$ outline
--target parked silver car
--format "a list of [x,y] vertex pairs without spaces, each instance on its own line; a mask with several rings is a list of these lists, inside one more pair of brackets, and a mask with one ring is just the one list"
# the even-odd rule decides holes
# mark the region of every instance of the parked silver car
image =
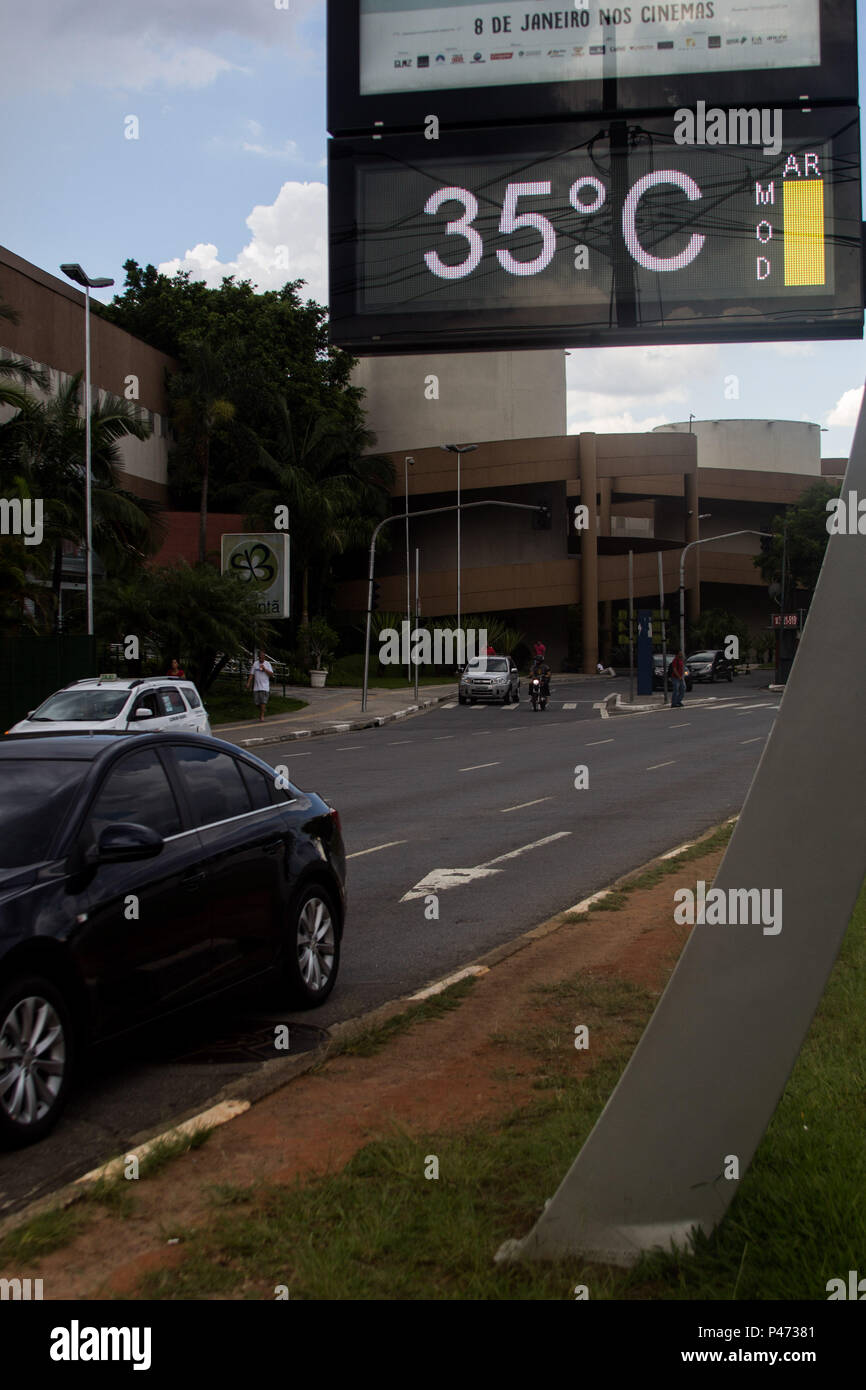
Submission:
[[486,655],[471,658],[460,676],[458,694],[459,704],[474,704],[477,700],[500,701],[504,704],[519,702],[519,671],[509,656]]

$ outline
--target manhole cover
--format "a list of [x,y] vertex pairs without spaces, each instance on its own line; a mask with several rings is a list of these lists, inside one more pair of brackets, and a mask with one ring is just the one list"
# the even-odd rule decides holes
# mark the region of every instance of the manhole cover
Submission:
[[327,1042],[329,1035],[326,1029],[304,1024],[286,1021],[244,1027],[225,1038],[214,1038],[190,1051],[177,1054],[171,1059],[176,1062],[193,1065],[271,1061],[275,1058],[292,1056],[311,1051]]

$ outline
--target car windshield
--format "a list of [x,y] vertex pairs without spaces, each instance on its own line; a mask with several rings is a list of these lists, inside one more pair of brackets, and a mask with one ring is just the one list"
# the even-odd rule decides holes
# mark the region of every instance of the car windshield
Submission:
[[688,658],[688,661],[693,661],[710,662],[714,660],[717,652],[711,651],[702,651],[694,654]]
[[2,759],[0,771],[3,795],[0,799],[0,869],[10,869],[40,862],[47,857],[52,841],[73,797],[84,779],[88,769],[88,763],[80,760],[39,760],[23,759]]
[[496,671],[500,672],[508,670],[508,664],[506,658],[486,657],[474,658],[469,661],[467,669],[470,671],[487,671],[491,672]]
[[48,699],[29,717],[36,722],[80,722],[95,723],[108,721],[117,717],[121,712],[129,696],[129,689],[92,688],[94,689],[68,690],[59,692]]

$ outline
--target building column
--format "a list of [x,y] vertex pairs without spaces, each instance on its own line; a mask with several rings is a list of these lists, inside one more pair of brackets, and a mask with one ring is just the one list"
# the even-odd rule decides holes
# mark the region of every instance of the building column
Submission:
[[582,621],[583,670],[584,674],[595,674],[598,661],[598,555],[597,542],[598,528],[597,493],[596,437],[592,431],[579,434],[579,461],[581,488],[581,503],[588,507],[589,525],[581,534],[580,580],[581,588],[580,596]]
[[[606,537],[611,536],[611,498],[612,486],[610,477],[604,477],[598,480],[600,507],[600,525],[599,534]],[[601,629],[603,636],[600,646],[601,652],[601,659],[606,666],[610,663],[612,640],[612,601],[604,600],[601,606]]]
[[[700,555],[699,546],[690,552],[686,562],[686,612],[687,624],[695,624],[699,620],[701,608],[700,601]],[[686,541],[690,543],[699,539],[699,516],[700,506],[697,471],[685,474]],[[689,584],[690,573],[693,579]]]

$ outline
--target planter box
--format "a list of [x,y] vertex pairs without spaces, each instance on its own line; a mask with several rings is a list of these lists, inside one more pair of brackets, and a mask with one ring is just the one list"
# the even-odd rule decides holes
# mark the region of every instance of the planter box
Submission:
[[326,682],[327,670],[313,670],[309,671],[311,688],[323,688]]

